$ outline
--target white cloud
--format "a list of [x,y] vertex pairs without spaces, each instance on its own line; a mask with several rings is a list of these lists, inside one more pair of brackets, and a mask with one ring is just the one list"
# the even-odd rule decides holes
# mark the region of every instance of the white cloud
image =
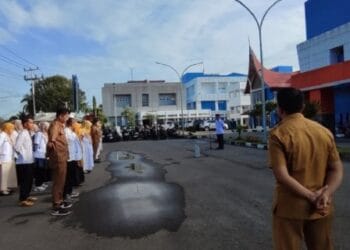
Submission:
[[[170,64],[180,71],[188,65],[198,61],[204,61],[206,73],[220,73],[237,72],[246,73],[248,60],[248,36],[255,52],[259,56],[258,31],[253,19],[245,9],[233,0],[210,1],[196,0],[189,1],[185,0],[162,1],[156,0],[130,0],[126,1],[116,0],[48,0],[44,1],[30,0],[25,7],[17,1],[0,1],[0,11],[6,18],[8,27],[15,32],[26,32],[27,27],[53,29],[97,42],[106,53],[102,55],[89,55],[83,54],[78,56],[64,55],[59,55],[55,58],[46,58],[42,60],[49,67],[55,67],[58,72],[70,77],[71,74],[76,73],[89,95],[100,95],[99,87],[105,82],[112,81],[118,82],[130,79],[130,66],[134,71],[134,79],[143,79],[147,78],[171,80],[177,80],[176,75],[168,69],[154,63],[155,60]],[[270,67],[277,65],[292,65],[298,69],[297,59],[296,44],[305,40],[304,0],[294,0],[292,1],[282,1],[275,6],[267,16],[263,28],[263,39],[265,66]],[[273,0],[260,1],[252,0],[243,0],[256,14],[259,19]],[[198,72],[202,67],[192,68]],[[0,38],[4,35],[0,27]],[[49,40],[50,36],[42,39]],[[61,46],[68,46],[68,42]]]

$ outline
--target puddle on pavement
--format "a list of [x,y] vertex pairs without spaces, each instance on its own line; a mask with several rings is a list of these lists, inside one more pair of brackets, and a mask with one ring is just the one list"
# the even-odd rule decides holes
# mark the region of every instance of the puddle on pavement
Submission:
[[112,181],[108,185],[81,195],[78,202],[74,204],[73,213],[65,222],[67,226],[79,226],[85,229],[89,233],[94,233],[100,236],[110,237],[119,236],[134,238],[140,238],[156,232],[162,229],[170,231],[177,231],[186,217],[184,211],[185,205],[183,188],[177,184],[165,182],[165,177],[166,171],[158,166],[153,166],[147,163],[138,155],[120,151],[118,152],[112,152],[109,156],[109,160],[112,164],[106,169],[112,174]]

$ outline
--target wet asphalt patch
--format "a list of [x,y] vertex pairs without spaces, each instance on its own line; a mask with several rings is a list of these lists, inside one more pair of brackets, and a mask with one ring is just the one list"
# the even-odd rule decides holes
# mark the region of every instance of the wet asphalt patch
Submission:
[[107,169],[111,174],[112,178],[110,183],[98,189],[85,193],[81,194],[78,202],[73,205],[73,214],[64,221],[66,225],[72,227],[81,227],[88,232],[104,237],[113,237],[118,236],[134,238],[140,238],[164,229],[172,232],[177,231],[186,217],[184,210],[185,206],[184,192],[182,187],[174,183],[167,183],[165,180],[166,171],[161,167],[152,165],[146,162],[141,156],[125,152],[118,151],[110,153],[109,157],[110,165]]

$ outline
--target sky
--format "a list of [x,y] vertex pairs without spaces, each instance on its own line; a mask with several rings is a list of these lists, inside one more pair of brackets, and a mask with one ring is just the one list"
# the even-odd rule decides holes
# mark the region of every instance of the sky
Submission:
[[[130,80],[155,80],[178,81],[178,77],[171,69],[155,63],[156,61],[170,65],[181,73],[187,66],[199,62],[204,64],[190,68],[188,72],[204,72],[208,74],[227,74],[233,72],[246,74],[248,69],[249,43],[259,57],[259,45],[257,25],[251,15],[239,4],[233,0],[122,0],[0,0],[0,117],[7,118],[21,111],[23,106],[21,98],[30,91],[30,82],[23,81],[24,68],[40,68],[35,74],[46,77],[58,74],[70,78],[74,74],[78,76],[80,87],[85,92],[90,105],[94,95],[98,104],[102,103],[101,96],[101,89],[105,83],[118,83]],[[306,40],[304,5],[305,0],[283,0],[273,7],[266,17],[262,27],[264,64],[268,69],[278,65],[291,65],[295,71],[299,69],[296,45]],[[259,20],[274,0],[240,0],[253,11]]]

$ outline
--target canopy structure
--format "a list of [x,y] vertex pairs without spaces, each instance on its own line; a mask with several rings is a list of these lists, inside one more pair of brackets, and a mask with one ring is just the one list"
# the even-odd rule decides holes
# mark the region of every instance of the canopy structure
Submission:
[[298,74],[294,74],[291,78],[290,81],[293,87],[303,90],[303,91],[319,89],[337,86],[346,83],[350,83],[350,60],[343,62],[339,63],[330,65],[309,71],[305,72],[299,72]]

